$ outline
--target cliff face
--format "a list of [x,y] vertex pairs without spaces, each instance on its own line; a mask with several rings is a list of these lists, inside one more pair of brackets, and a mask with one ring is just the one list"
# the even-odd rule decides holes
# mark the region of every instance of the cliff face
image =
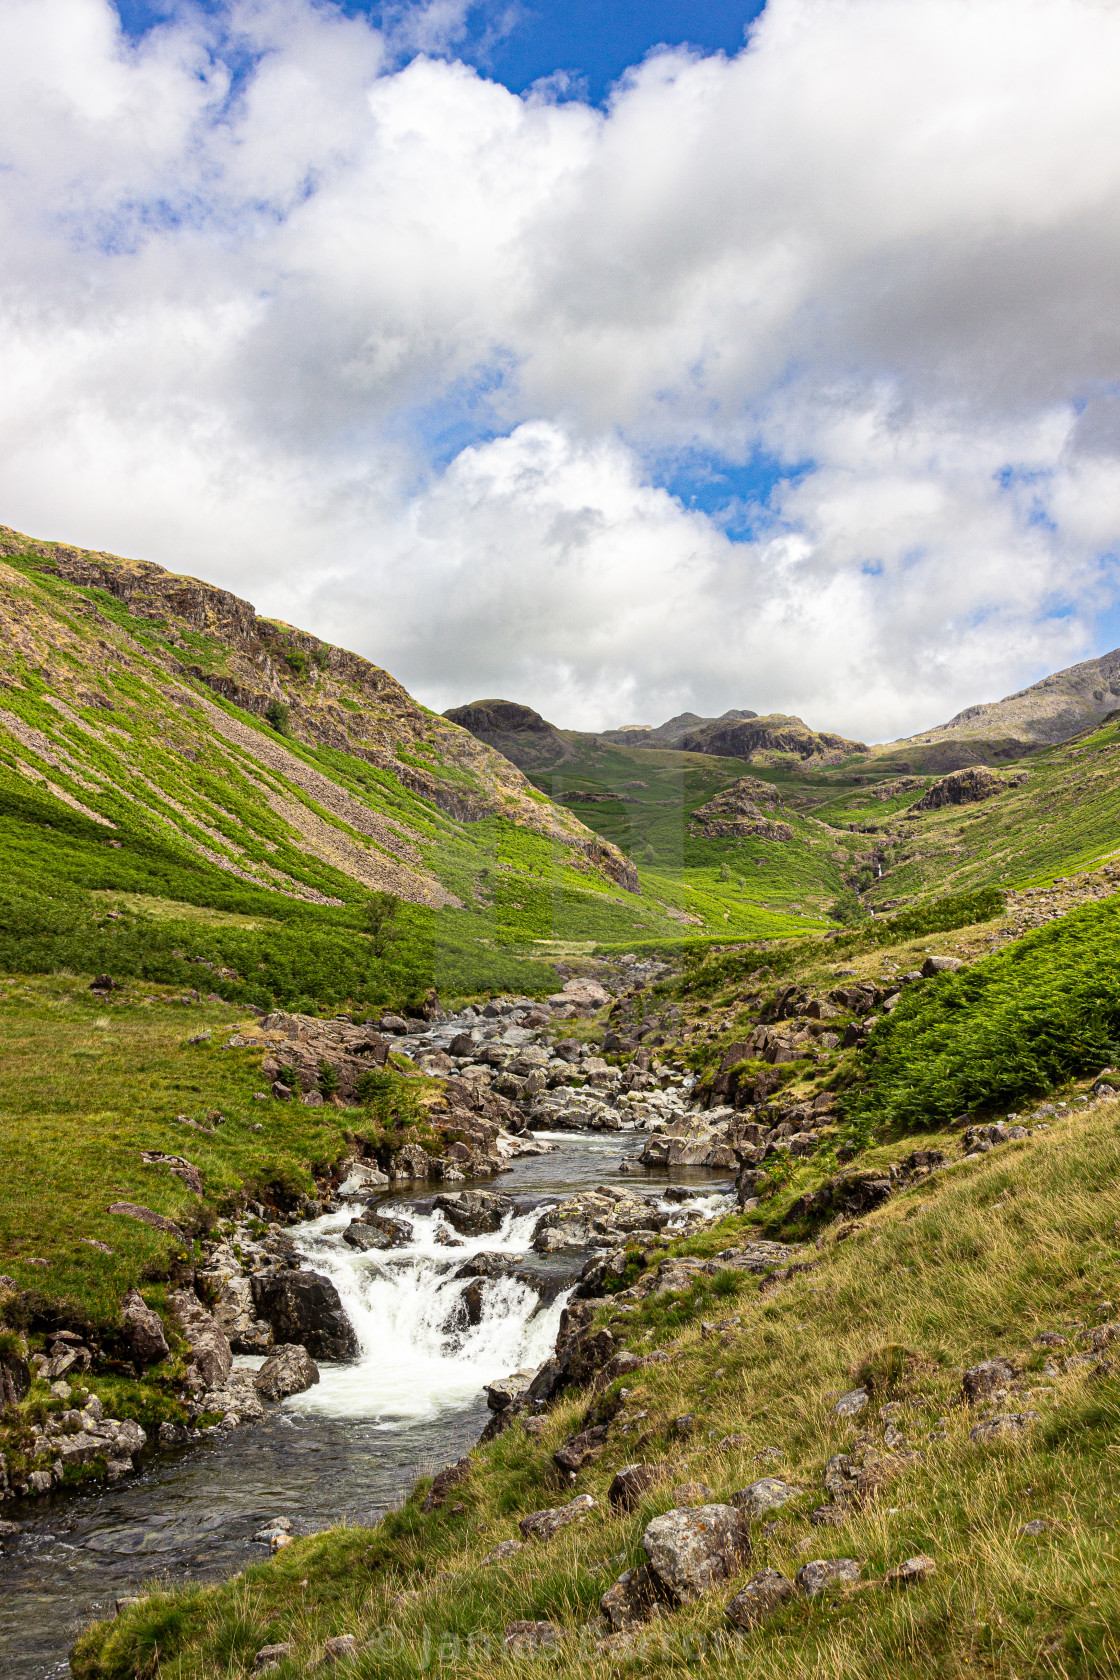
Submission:
[[[176,771],[185,757],[226,775],[281,778],[264,792],[267,804],[315,855],[368,884],[385,886],[416,902],[449,903],[452,897],[421,863],[417,840],[392,793],[393,784],[460,824],[497,816],[560,843],[579,865],[637,892],[637,877],[627,858],[531,787],[518,767],[464,729],[420,706],[390,674],[360,656],[278,621],[260,617],[250,603],[216,586],[140,561],[35,540],[0,526],[0,553],[11,561],[0,578],[0,682],[14,698],[37,691],[31,711],[16,698],[0,720],[16,769],[40,778],[52,759],[82,773],[83,758],[90,793],[106,780],[106,765],[95,771],[93,744],[113,752],[107,713],[121,709],[149,732],[153,752],[175,740]],[[283,743],[284,735],[294,743],[341,754],[378,772],[358,798],[326,769],[313,769]],[[108,780],[135,797],[146,797],[124,754],[108,766]],[[55,726],[67,714],[78,721],[58,740]],[[168,791],[158,773],[148,778],[157,794]],[[95,816],[97,799],[78,799]]]

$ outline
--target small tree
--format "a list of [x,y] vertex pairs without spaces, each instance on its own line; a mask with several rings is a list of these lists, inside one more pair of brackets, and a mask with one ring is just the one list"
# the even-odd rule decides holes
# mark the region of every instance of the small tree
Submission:
[[370,895],[365,907],[365,929],[370,938],[373,954],[380,959],[384,957],[402,934],[398,919],[402,901],[394,894],[386,891],[376,891]]
[[842,925],[853,926],[870,918],[870,911],[862,902],[856,892],[851,889],[844,889],[827,911],[828,916]]
[[274,698],[267,705],[265,715],[270,726],[278,733],[285,735],[290,734],[290,711],[288,705],[282,701]]

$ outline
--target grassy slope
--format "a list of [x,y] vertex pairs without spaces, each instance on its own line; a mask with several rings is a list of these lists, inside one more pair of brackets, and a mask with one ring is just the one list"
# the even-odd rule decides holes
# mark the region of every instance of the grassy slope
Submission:
[[[370,1116],[363,1111],[254,1100],[262,1086],[260,1051],[224,1049],[226,1038],[237,1030],[238,1012],[227,1005],[184,1005],[140,984],[124,998],[92,998],[83,983],[61,977],[29,979],[14,976],[0,982],[0,1180],[8,1188],[0,1200],[0,1271],[104,1325],[114,1320],[121,1295],[140,1282],[163,1279],[181,1244],[147,1226],[106,1212],[114,1200],[139,1202],[192,1231],[244,1190],[275,1183],[292,1195],[313,1192],[314,1182],[348,1152],[347,1134],[370,1131]],[[164,1168],[142,1164],[140,1150],[183,1154],[197,1166],[204,1182],[205,1206]],[[181,1113],[203,1125],[214,1111],[226,1116],[209,1137],[176,1122]],[[93,1250],[84,1238],[107,1243],[113,1255]],[[188,1039],[211,1030],[211,1042],[191,1045]],[[46,1257],[45,1268],[28,1263]]]
[[[539,991],[556,983],[551,970],[536,961],[535,941],[625,941],[633,935],[676,935],[677,890],[652,878],[644,899],[625,892],[543,834],[496,815],[458,822],[376,764],[336,748],[281,735],[194,679],[176,679],[170,688],[199,696],[210,712],[169,700],[166,635],[100,589],[76,587],[41,571],[36,556],[9,555],[5,594],[14,627],[2,660],[3,704],[17,722],[0,732],[0,838],[7,865],[0,909],[0,961],[24,969],[112,967],[114,941],[97,937],[100,905],[87,894],[112,891],[248,916],[279,929],[269,942],[228,942],[218,966],[252,965],[242,988],[214,981],[221,993],[254,1002],[383,1003],[435,983],[460,991],[506,986]],[[371,965],[358,932],[371,885],[399,886],[398,891],[453,892],[462,907],[408,904],[390,961]],[[299,784],[302,767],[323,775],[377,819],[372,833],[362,831]],[[186,658],[204,670],[222,670],[230,650],[217,637],[178,627]],[[171,927],[164,909],[165,946],[214,957],[214,940],[200,949],[193,915]],[[134,939],[131,972],[182,982],[158,953],[149,958]],[[744,931],[783,933],[789,920],[745,910]],[[256,753],[224,735],[209,720],[216,713],[260,743]],[[345,953],[339,973],[318,953],[325,938]],[[465,774],[427,755],[425,770],[465,782]],[[319,835],[311,843],[289,815],[293,811]],[[275,752],[286,754],[294,773],[275,768]],[[90,692],[107,697],[111,713],[88,701]],[[314,686],[293,670],[290,683]]]
[[[208,1680],[248,1673],[262,1644],[291,1638],[298,1654],[280,1674],[308,1674],[329,1635],[348,1631],[373,1644],[347,1672],[405,1680],[438,1661],[441,1674],[471,1676],[522,1665],[499,1654],[502,1628],[512,1620],[550,1618],[566,1631],[563,1673],[686,1673],[702,1656],[706,1670],[761,1677],[1074,1676],[1112,1676],[1120,1663],[1120,1604],[1114,1527],[1120,1472],[1112,1446],[1120,1418],[1120,1385],[1057,1353],[1053,1377],[1039,1369],[1053,1356],[1031,1346],[1036,1333],[1098,1322],[1120,1258],[1120,1110],[1110,1103],[976,1162],[963,1162],[870,1215],[846,1243],[825,1235],[814,1269],[774,1292],[730,1275],[614,1322],[639,1350],[666,1344],[672,1359],[634,1375],[601,1459],[576,1484],[599,1499],[599,1509],[546,1548],[530,1547],[502,1567],[478,1567],[491,1546],[516,1534],[517,1516],[572,1496],[559,1487],[549,1459],[561,1440],[581,1426],[587,1397],[571,1396],[551,1410],[543,1438],[531,1440],[518,1425],[479,1455],[474,1476],[455,1493],[462,1510],[421,1515],[416,1498],[374,1530],[334,1530],[301,1542],[218,1588],[166,1592],[83,1637],[73,1667],[81,1680],[116,1680],[158,1672],[161,1680]],[[805,1558],[843,1555],[860,1560],[864,1588],[821,1601],[798,1600],[755,1635],[722,1642],[728,1586],[652,1629],[653,1645],[597,1655],[589,1628],[598,1598],[624,1565],[639,1562],[643,1524],[674,1502],[667,1483],[633,1516],[611,1515],[604,1494],[615,1468],[636,1459],[667,1462],[674,1480],[704,1480],[718,1497],[773,1472],[806,1490],[768,1526],[755,1525],[752,1569],[774,1567],[791,1576]],[[826,1459],[851,1445],[857,1426],[834,1419],[830,1403],[881,1347],[901,1344],[919,1357],[912,1381],[875,1398],[902,1400],[900,1425],[921,1459],[901,1465],[897,1481],[839,1530],[810,1527]],[[1030,1394],[1013,1401],[1041,1415],[1020,1445],[979,1449],[967,1437],[976,1415],[958,1404],[960,1368],[995,1354],[1022,1357]],[[886,1569],[919,1552],[937,1560],[935,1580],[901,1595],[874,1585]],[[740,1322],[720,1338],[705,1338],[698,1321],[735,1315]],[[699,1422],[686,1447],[676,1442],[671,1420],[690,1412]],[[1039,1538],[1020,1535],[1022,1523],[1043,1516],[1056,1525]],[[731,1433],[747,1437],[740,1450],[719,1453],[714,1442]],[[710,1249],[735,1234],[730,1228],[685,1248]],[[874,1411],[863,1429],[884,1450]],[[626,1416],[649,1414],[627,1431]]]

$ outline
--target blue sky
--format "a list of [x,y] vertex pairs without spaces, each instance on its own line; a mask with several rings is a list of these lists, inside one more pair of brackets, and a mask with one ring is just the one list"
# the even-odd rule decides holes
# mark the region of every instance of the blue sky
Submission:
[[[560,70],[582,82],[580,93],[600,103],[614,81],[658,45],[689,44],[705,52],[735,53],[743,46],[745,26],[764,9],[760,0],[628,0],[562,0],[513,0],[512,5],[495,0],[471,8],[465,37],[455,43],[455,54],[517,93]],[[127,31],[139,35],[174,9],[140,0],[114,0]],[[379,24],[403,9],[352,0],[341,8],[350,13],[363,13]],[[221,9],[212,3],[203,9]]]

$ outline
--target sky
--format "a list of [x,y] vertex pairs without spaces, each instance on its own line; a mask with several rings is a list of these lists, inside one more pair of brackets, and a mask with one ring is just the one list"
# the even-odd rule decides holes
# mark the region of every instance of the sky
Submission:
[[41,536],[143,557],[215,582],[386,667],[436,710],[494,695],[530,703],[559,725],[587,729],[735,708],[783,711],[866,740],[898,738],[1120,643],[1120,44],[1118,0],[655,0],[616,6],[452,0],[336,5],[327,0],[0,0],[0,521]]

